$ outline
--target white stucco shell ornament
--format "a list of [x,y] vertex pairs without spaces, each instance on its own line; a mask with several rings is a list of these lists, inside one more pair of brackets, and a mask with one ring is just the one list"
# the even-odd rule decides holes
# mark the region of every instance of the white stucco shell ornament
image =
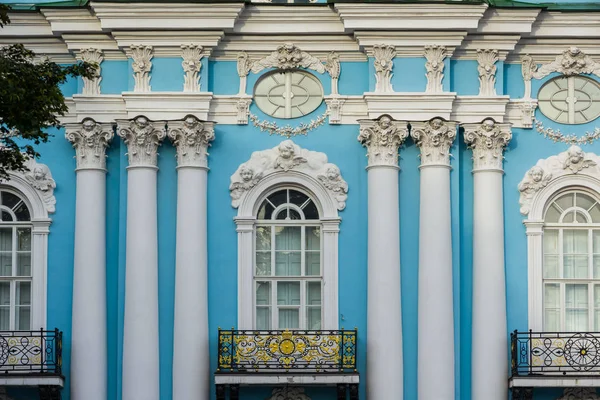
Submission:
[[532,203],[537,193],[548,185],[554,180],[567,175],[578,176],[588,176],[596,179],[600,179],[600,157],[593,153],[585,153],[579,146],[573,145],[566,151],[550,157],[546,159],[539,160],[534,167],[527,171],[523,179],[518,186],[520,193],[520,212],[524,215],[528,215],[531,209]]
[[348,185],[341,175],[340,169],[334,164],[329,163],[326,154],[301,148],[291,140],[285,140],[275,147],[267,150],[253,152],[249,160],[239,166],[231,177],[230,192],[233,207],[238,208],[246,194],[262,180],[271,175],[284,173],[292,171],[311,178],[323,187],[337,205],[337,210],[343,210],[347,199]]

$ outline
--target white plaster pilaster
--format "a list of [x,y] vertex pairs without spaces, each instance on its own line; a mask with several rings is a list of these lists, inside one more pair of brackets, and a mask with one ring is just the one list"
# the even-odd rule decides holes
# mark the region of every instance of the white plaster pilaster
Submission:
[[150,72],[152,68],[152,64],[151,60],[153,57],[153,50],[151,46],[137,45],[139,46],[131,46],[131,56],[133,60],[132,66],[134,75],[134,92],[151,92],[150,79],[151,79]]
[[450,156],[449,151],[456,134],[456,123],[435,118],[427,122],[418,122],[412,123],[411,135],[421,152],[420,183],[419,256],[418,307],[418,400],[453,400],[455,392],[454,387],[454,333],[452,251],[450,194]]
[[442,93],[443,91],[442,81],[444,76],[443,71],[445,66],[444,61],[445,60],[447,53],[445,46],[434,45],[430,45],[424,47],[424,55],[427,61],[425,65],[426,69],[426,76],[427,80],[426,93]]
[[495,87],[497,67],[495,65],[498,60],[498,50],[490,49],[477,49],[478,72],[480,85],[479,92],[479,96],[496,96],[496,91]]
[[78,58],[85,62],[94,63],[98,66],[95,69],[94,77],[88,78],[83,77],[83,88],[82,93],[83,95],[94,96],[100,94],[100,83],[102,79],[101,74],[101,70],[100,65],[104,59],[102,51],[98,49],[93,48],[83,49],[81,50]]
[[[490,358],[474,353],[472,359],[472,399],[506,400],[507,396],[508,363],[507,355],[508,351],[504,257],[503,176],[502,164],[503,152],[511,138],[510,124],[497,124],[491,119],[486,119],[480,124],[465,124],[465,142],[473,151],[474,196],[473,213],[473,298],[478,300],[473,302],[472,339],[474,349],[486,348],[486,353]],[[490,364],[488,359],[495,359],[494,363]]]
[[131,120],[118,120],[117,132],[127,145],[129,162],[128,173],[127,204],[125,300],[123,344],[122,400],[159,400],[159,354],[158,331],[158,302],[157,205],[157,148],[166,135],[165,122],[151,122],[145,117],[141,116]]
[[[407,122],[395,121],[385,114],[377,120],[360,120],[359,142],[367,148],[368,164],[368,278],[367,343],[367,398],[372,399],[402,399],[403,387],[403,368],[400,267],[398,175],[398,150],[408,136]],[[390,346],[389,338],[393,338],[394,344]]]
[[395,46],[389,45],[375,45],[373,48],[374,63],[376,82],[375,93],[389,93],[394,92],[391,81],[393,66],[393,60],[396,55]]
[[328,54],[326,63],[325,64],[325,68],[331,77],[331,95],[338,95],[338,83],[341,70],[339,59],[339,55],[334,52]]
[[200,71],[202,67],[201,58],[202,60],[202,46],[192,45],[181,45],[182,55],[182,65],[184,72],[184,92],[200,92],[201,87],[200,78]]
[[70,124],[66,126],[66,138],[75,148],[77,161],[74,260],[71,354],[72,375],[71,396],[74,400],[107,400],[106,288],[106,168],[106,149],[114,135],[112,124],[99,124],[89,118],[78,124]]
[[207,168],[207,149],[214,136],[214,123],[201,121],[192,116],[188,116],[182,121],[169,122],[168,135],[177,148],[178,168],[177,222],[176,243],[176,268],[173,365],[173,400],[192,400],[198,398],[209,398],[210,385],[207,274]]

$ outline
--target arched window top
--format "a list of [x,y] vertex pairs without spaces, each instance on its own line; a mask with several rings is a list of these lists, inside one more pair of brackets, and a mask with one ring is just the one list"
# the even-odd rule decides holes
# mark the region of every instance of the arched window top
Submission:
[[27,222],[31,220],[31,215],[28,207],[21,195],[9,190],[0,189],[0,224],[19,222]]
[[278,190],[268,195],[263,201],[258,211],[257,216],[257,220],[317,220],[320,218],[319,211],[315,202],[310,196],[301,191],[290,188]]
[[579,190],[569,190],[561,193],[551,200],[545,212],[544,221],[547,224],[587,224],[600,223],[600,204],[598,198],[586,192]]

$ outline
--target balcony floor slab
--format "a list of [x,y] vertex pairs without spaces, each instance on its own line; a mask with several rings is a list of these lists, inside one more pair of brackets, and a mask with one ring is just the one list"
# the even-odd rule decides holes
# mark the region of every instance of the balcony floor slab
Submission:
[[5,374],[7,375],[0,375],[0,386],[58,386],[62,388],[64,385],[64,378],[60,376],[52,375],[54,376],[46,376],[34,375],[30,376],[16,375]]
[[600,387],[600,375],[598,376],[568,376],[533,376],[513,377],[509,379],[509,387],[586,387]]
[[359,374],[342,374],[338,373],[334,374],[319,373],[311,374],[294,374],[282,372],[283,373],[254,373],[250,374],[232,373],[219,373],[215,374],[215,384],[220,385],[292,385],[325,385],[348,384],[359,384]]

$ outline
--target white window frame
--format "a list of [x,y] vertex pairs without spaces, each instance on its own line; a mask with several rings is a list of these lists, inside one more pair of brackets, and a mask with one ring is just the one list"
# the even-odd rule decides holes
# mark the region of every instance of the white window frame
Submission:
[[580,174],[567,174],[550,181],[548,185],[537,192],[531,201],[531,207],[527,218],[523,222],[526,228],[528,259],[528,318],[529,330],[543,332],[543,316],[544,312],[543,293],[543,236],[545,212],[546,208],[559,192],[567,190],[578,190],[595,193],[595,197],[600,197],[600,177]]
[[322,246],[322,308],[323,315],[322,330],[336,330],[339,326],[338,299],[338,245],[340,217],[338,215],[338,205],[324,186],[316,179],[306,174],[294,170],[270,174],[259,181],[243,198],[238,208],[238,214],[234,219],[237,227],[238,239],[238,328],[247,330],[254,329],[254,259],[255,255],[254,232],[257,221],[255,216],[265,196],[280,188],[296,189],[304,192],[312,198],[319,211],[323,237]]
[[48,240],[49,228],[52,221],[49,217],[46,201],[42,198],[40,194],[25,178],[22,174],[18,173],[9,172],[10,180],[3,182],[0,186],[1,189],[14,192],[24,201],[30,211],[32,235],[31,244],[31,279],[32,283],[31,292],[31,330],[47,329],[47,270]]

